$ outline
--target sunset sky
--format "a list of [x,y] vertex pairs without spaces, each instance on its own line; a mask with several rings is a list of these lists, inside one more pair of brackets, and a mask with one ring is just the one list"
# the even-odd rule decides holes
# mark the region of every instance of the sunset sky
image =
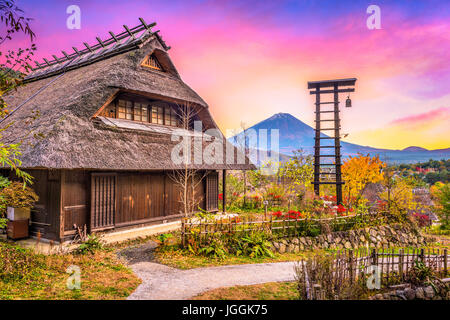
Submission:
[[[278,112],[288,112],[308,124],[313,125],[313,101],[305,87],[308,80],[358,77],[356,92],[352,94],[353,108],[342,110],[343,133],[349,133],[347,141],[370,146],[396,149],[417,146],[433,149],[450,147],[450,3],[446,1],[258,1],[114,1],[110,0],[90,1],[48,1],[20,0],[16,3],[34,20],[32,26],[37,35],[38,59],[67,51],[73,46],[82,47],[82,42],[95,43],[95,36],[106,37],[108,31],[121,32],[123,23],[131,27],[139,23],[138,17],[142,17],[148,22],[156,22],[163,38],[172,48],[169,52],[183,79],[206,100],[215,119],[223,131],[239,127],[241,120],[250,126]],[[81,7],[81,30],[69,30],[66,26],[66,8],[73,3]],[[365,11],[371,3],[381,7],[381,30],[369,30],[365,24],[369,15]],[[25,43],[17,40],[16,45]]]

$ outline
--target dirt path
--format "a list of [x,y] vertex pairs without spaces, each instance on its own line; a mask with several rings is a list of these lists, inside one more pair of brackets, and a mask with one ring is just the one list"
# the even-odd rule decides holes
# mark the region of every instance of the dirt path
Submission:
[[187,270],[182,270],[151,262],[138,262],[130,266],[137,276],[142,279],[142,284],[127,299],[136,300],[158,300],[162,299],[177,300],[189,299],[203,292],[216,288],[240,285],[249,285],[269,282],[286,281],[291,281],[295,279],[294,268],[295,262],[289,262],[256,264],[234,265],[216,267],[198,268]]
[[269,282],[286,281],[290,281],[295,280],[294,266],[295,262],[266,263],[262,264],[229,265],[225,266],[198,268],[186,270],[182,270],[164,265],[154,262],[153,250],[156,248],[157,244],[151,241],[141,246],[128,248],[121,251],[119,255],[127,260],[130,267],[137,276],[142,279],[142,284],[127,299],[136,300],[160,300],[164,299],[173,300],[178,300],[189,299],[203,292],[216,288],[240,285],[249,285]]

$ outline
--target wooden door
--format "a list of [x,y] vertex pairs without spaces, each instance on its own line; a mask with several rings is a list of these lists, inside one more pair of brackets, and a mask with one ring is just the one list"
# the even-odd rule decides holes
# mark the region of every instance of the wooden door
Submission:
[[117,209],[115,223],[116,228],[128,225],[147,222],[164,216],[164,201],[165,197],[164,188],[164,175],[156,173],[119,173],[117,179]]
[[116,184],[117,178],[115,173],[91,173],[91,231],[109,229],[114,227],[116,210]]

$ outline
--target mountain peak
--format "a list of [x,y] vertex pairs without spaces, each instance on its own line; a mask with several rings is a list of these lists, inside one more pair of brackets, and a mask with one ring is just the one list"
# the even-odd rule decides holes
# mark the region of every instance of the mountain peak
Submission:
[[[292,155],[294,150],[302,149],[306,154],[314,154],[315,140],[315,129],[294,116],[288,113],[279,112],[268,118],[259,122],[248,129],[252,129],[258,132],[262,129],[267,130],[267,142],[271,140],[272,129],[278,130],[277,137],[279,140],[278,147],[275,151],[282,154],[288,155]],[[430,150],[415,146],[411,146],[402,150],[379,149],[368,146],[363,146],[352,143],[341,141],[341,152],[344,157],[351,156],[355,156],[359,153],[375,155],[379,155],[382,158],[386,158],[393,163],[408,163],[428,161],[430,159],[448,159],[450,154],[450,149]],[[327,141],[323,141],[323,146],[333,146],[332,142]],[[327,137],[325,133],[321,133],[321,137]],[[229,141],[235,141],[233,136]],[[242,132],[237,135],[244,134]]]
[[421,147],[415,146],[411,146],[406,148],[405,148],[401,151],[428,151],[430,150]]
[[293,119],[291,118],[297,119],[289,113],[285,113],[279,112],[281,113],[277,113],[270,117],[271,118],[265,119],[267,120],[284,119]]

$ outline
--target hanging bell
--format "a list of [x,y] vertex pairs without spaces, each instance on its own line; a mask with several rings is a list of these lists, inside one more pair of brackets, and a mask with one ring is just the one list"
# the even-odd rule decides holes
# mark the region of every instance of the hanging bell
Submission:
[[346,100],[346,102],[345,106],[348,108],[349,108],[353,105],[352,104],[350,97],[348,96]]

